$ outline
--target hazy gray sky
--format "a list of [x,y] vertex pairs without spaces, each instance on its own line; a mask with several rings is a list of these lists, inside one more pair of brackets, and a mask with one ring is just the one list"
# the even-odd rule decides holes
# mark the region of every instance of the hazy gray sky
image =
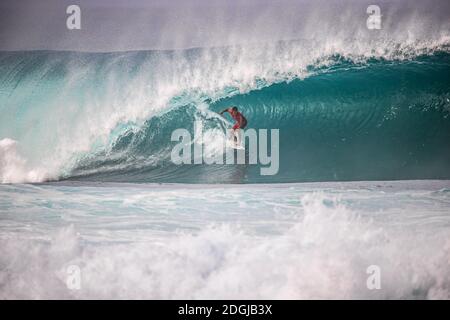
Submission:
[[[402,20],[401,12],[418,12],[442,27],[442,21],[449,20],[449,0],[435,0],[433,6],[427,1],[396,0],[392,1],[354,0],[350,1],[339,0],[321,1],[287,0],[123,0],[0,0],[0,50],[32,50],[37,49],[101,51],[148,49],[163,49],[221,45],[254,41],[268,41],[306,37],[308,28],[314,32],[322,28],[335,32],[340,28],[347,28],[350,34],[364,28],[367,16],[365,11],[368,5],[377,2],[383,10],[400,14],[391,23]],[[67,30],[66,25],[66,7],[71,4],[78,4],[81,8],[82,30]]]

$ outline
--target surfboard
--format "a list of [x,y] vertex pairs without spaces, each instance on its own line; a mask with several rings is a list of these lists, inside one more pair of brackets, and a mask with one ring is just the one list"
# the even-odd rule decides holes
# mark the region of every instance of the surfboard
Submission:
[[237,143],[233,141],[227,140],[227,144],[226,142],[227,147],[232,148],[238,150],[243,150],[245,149],[242,145],[238,144]]

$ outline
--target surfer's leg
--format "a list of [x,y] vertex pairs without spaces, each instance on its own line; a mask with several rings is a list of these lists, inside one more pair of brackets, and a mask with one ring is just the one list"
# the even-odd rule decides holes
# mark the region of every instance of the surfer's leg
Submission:
[[238,128],[234,130],[234,134],[235,142],[236,145],[240,145],[241,143],[241,136],[240,134],[241,132],[239,128]]
[[239,143],[239,128],[240,128],[238,123],[236,123],[232,128],[233,137],[234,139],[234,143],[237,144]]
[[235,137],[234,130],[235,129],[229,129],[228,133],[228,137],[227,137],[229,141],[233,141]]

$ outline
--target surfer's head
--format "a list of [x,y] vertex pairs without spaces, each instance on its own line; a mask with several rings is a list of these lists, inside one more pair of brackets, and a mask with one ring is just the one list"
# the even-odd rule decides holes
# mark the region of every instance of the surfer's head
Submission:
[[234,115],[235,114],[238,112],[238,108],[235,106],[229,108],[229,112]]

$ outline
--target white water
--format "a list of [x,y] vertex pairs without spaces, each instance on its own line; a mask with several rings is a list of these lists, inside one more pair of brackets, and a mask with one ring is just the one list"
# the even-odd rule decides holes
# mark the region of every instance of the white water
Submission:
[[46,177],[45,171],[41,171],[36,169],[30,168],[27,164],[26,160],[21,157],[17,148],[17,142],[11,139],[6,138],[0,140],[0,183],[19,183],[24,181],[35,182],[43,181]]
[[[154,298],[158,299],[283,298],[291,299],[342,298],[380,299],[404,298],[450,299],[450,181],[400,181],[396,182],[367,182],[266,185],[136,185],[130,184],[0,185],[0,299],[23,298]],[[369,290],[365,284],[369,275],[365,272],[370,265],[378,265],[381,271],[381,290]],[[81,271],[81,290],[69,290],[66,285],[69,265],[78,265]]]

